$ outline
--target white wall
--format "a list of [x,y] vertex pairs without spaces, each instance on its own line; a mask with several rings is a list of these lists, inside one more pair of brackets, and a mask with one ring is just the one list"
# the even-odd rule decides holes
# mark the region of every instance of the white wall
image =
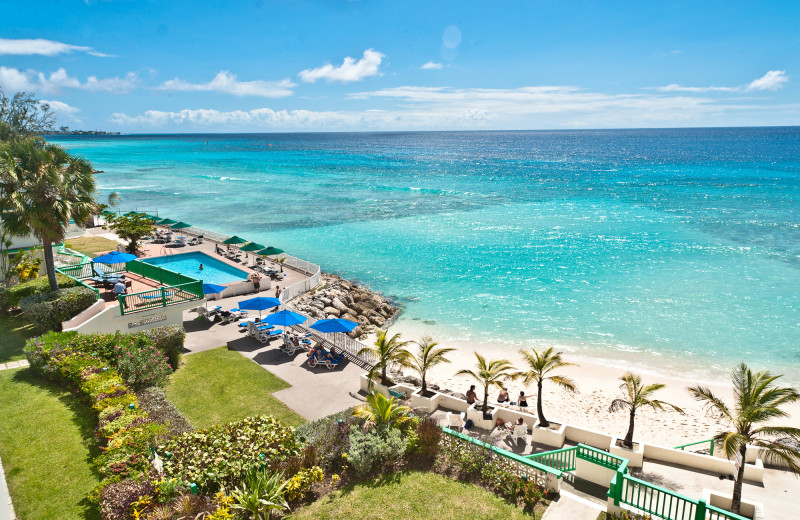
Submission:
[[105,301],[99,298],[95,303],[71,319],[67,321],[62,322],[62,331],[71,330],[81,325],[81,324],[105,310]]
[[107,333],[120,332],[125,333],[142,331],[161,326],[183,326],[183,311],[203,303],[203,300],[195,300],[189,302],[151,309],[144,311],[121,315],[119,306],[115,305],[104,310],[80,325],[68,330],[75,330],[82,333],[93,333],[98,332]]
[[607,450],[610,446],[613,437],[599,432],[567,425],[565,431],[566,439],[578,443],[582,443],[595,448]]
[[576,457],[576,466],[575,475],[580,478],[584,479],[599,485],[608,486],[615,473],[615,471],[611,469],[589,461],[582,459]]

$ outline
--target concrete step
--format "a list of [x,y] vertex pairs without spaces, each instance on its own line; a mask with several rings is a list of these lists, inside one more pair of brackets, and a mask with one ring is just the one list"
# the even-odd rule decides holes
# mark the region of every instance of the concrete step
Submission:
[[564,490],[562,490],[557,499],[553,501],[543,516],[541,520],[596,520],[599,514],[606,509],[597,504]]

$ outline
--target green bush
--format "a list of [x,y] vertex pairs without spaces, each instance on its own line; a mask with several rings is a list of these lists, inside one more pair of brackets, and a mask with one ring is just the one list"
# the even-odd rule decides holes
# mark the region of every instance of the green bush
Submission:
[[71,319],[92,305],[97,301],[97,295],[90,289],[83,287],[73,287],[51,292],[30,295],[21,300],[19,305],[25,317],[39,330],[43,332],[52,331],[57,331],[61,329],[61,322]]
[[162,352],[168,357],[169,363],[174,371],[179,367],[185,340],[185,332],[182,327],[174,326],[157,327],[141,333],[152,340],[156,348]]
[[133,341],[129,343],[123,341],[120,345],[115,346],[117,356],[115,362],[118,371],[129,385],[135,388],[143,388],[151,386],[163,386],[172,372],[166,355],[152,345],[142,348]]
[[[215,426],[209,429],[188,433],[172,439],[157,449],[164,462],[163,473],[165,477],[196,483],[207,491],[215,491],[221,488],[231,489],[242,473],[255,466],[276,464],[299,453],[300,446],[296,439],[292,428],[285,426],[271,416],[251,417],[224,425]],[[165,452],[171,452],[171,457],[166,459]]]
[[[0,302],[8,307],[6,308],[0,308],[1,311],[18,307],[23,299],[29,296],[50,292],[49,278],[44,276],[13,286],[5,291],[5,302]],[[77,285],[76,280],[57,272],[57,279],[60,289],[72,288]]]
[[405,453],[406,443],[399,430],[382,425],[366,432],[360,429],[352,429],[350,435],[350,447],[347,458],[350,464],[359,476],[365,475],[380,465],[395,462]]

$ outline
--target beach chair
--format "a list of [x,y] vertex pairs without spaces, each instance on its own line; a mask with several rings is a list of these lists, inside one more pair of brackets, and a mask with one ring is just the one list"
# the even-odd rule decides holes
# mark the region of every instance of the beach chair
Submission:
[[464,413],[448,413],[447,419],[448,423],[448,427],[456,431],[462,431],[464,426]]
[[518,443],[518,440],[521,439],[525,442],[528,432],[528,428],[526,424],[519,425],[514,425],[514,429],[509,431],[509,434],[512,440],[516,443]]

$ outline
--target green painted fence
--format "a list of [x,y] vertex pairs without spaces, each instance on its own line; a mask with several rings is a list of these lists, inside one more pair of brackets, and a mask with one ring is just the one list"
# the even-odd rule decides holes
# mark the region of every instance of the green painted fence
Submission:
[[708,443],[709,445],[709,453],[712,457],[714,453],[714,446],[715,444],[714,439],[705,439],[707,440],[698,441],[691,443],[686,444],[679,446],[677,446],[673,449],[679,449],[683,451],[688,447]]
[[203,298],[202,282],[198,280],[194,280],[190,282],[172,286],[166,286],[142,292],[129,294],[122,294],[118,295],[118,299],[122,315],[138,312],[154,308],[167,306],[188,301],[198,300]]
[[525,456],[527,459],[564,472],[576,470],[576,459],[577,447],[572,447],[535,454]]
[[196,279],[168,269],[139,260],[134,260],[126,263],[126,270],[132,273],[137,274],[156,281],[164,285],[174,286],[197,281]]
[[89,265],[88,269],[91,273],[91,262],[83,264],[78,264],[74,266],[64,266],[55,268],[56,272],[60,273],[73,279],[76,281],[77,285],[92,290],[99,299],[99,290],[83,282],[83,280],[89,278],[81,274],[88,268],[84,267]]

